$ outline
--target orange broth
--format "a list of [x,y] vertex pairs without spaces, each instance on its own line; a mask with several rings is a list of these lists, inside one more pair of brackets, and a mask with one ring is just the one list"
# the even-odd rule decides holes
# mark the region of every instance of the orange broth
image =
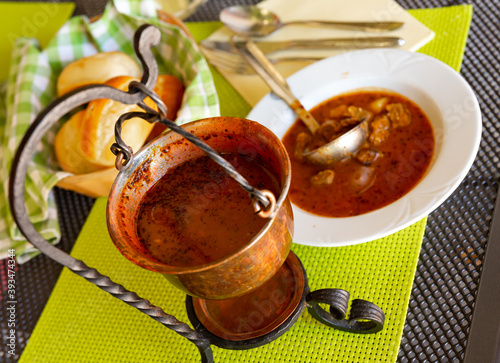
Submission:
[[[343,104],[366,108],[375,100],[384,97],[389,98],[389,103],[403,103],[411,114],[411,123],[407,126],[391,129],[389,138],[377,147],[370,145],[383,155],[367,167],[352,157],[328,167],[313,165],[297,159],[294,154],[295,142],[299,133],[309,131],[301,120],[297,120],[285,134],[283,142],[291,158],[292,172],[291,188],[289,194],[292,203],[304,210],[317,215],[329,217],[346,217],[360,215],[383,207],[399,199],[415,187],[425,174],[431,162],[435,145],[434,135],[431,123],[425,114],[415,103],[400,95],[388,92],[370,91],[363,91],[342,95],[331,99],[313,108],[311,112],[321,125],[329,116],[329,111]],[[311,184],[312,176],[325,169],[333,169],[335,177],[332,184],[319,186]],[[368,183],[363,182],[369,179]]]
[[[137,230],[140,241],[153,258],[172,266],[198,266],[219,260],[237,251],[247,244],[264,226],[269,220],[255,215],[250,197],[222,168],[207,156],[187,161],[167,172],[143,197],[137,219]],[[223,157],[227,160],[256,188],[269,190],[279,197],[279,183],[267,169],[255,160],[251,161],[238,154],[224,154]]]

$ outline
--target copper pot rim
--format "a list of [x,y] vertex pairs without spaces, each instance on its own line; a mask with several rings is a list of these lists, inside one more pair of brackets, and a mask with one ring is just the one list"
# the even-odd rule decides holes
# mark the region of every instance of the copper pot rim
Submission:
[[[107,223],[111,238],[113,242],[120,252],[130,261],[148,270],[166,274],[180,275],[203,272],[217,267],[230,262],[253,247],[269,230],[280,213],[276,213],[248,243],[240,249],[222,259],[214,261],[204,265],[184,267],[167,265],[151,257],[138,252],[135,254],[129,251],[119,248],[111,233],[112,227],[109,222],[109,216],[107,219]],[[226,122],[230,120],[231,124],[238,123],[247,123],[263,132],[266,140],[273,140],[278,152],[282,156],[281,161],[284,171],[284,181],[279,198],[276,199],[276,209],[278,210],[285,207],[291,182],[291,163],[285,147],[279,138],[269,129],[258,122],[238,117],[216,116],[192,121],[181,126],[196,135],[196,131],[190,130],[202,127],[207,127],[213,122]],[[146,145],[134,155],[134,160],[139,164],[145,161],[154,148],[163,147],[183,139],[183,137],[169,130]],[[136,168],[128,168],[119,173],[114,182],[108,199],[106,211],[107,215],[111,214],[111,200],[116,200],[119,193],[117,187],[122,181],[122,188],[127,182],[133,174]],[[141,257],[137,261],[137,255]]]

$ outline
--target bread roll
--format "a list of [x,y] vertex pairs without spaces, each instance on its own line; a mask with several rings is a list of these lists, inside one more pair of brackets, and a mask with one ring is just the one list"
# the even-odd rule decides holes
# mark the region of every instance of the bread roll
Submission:
[[142,70],[133,58],[122,52],[112,52],[98,53],[94,55],[80,59],[71,63],[64,68],[57,81],[57,91],[60,96],[82,86],[97,83],[101,84],[112,78],[119,76],[130,76],[136,78],[140,78],[142,74]]
[[[167,108],[167,119],[174,121],[177,117],[178,110],[180,109],[182,102],[185,88],[181,80],[174,76],[170,75],[159,75],[155,86],[154,91],[161,99],[165,104]],[[166,128],[165,124],[155,123],[153,129],[148,137],[147,142],[151,141],[162,133]]]
[[85,111],[86,110],[81,110],[73,115],[67,122],[65,122],[57,134],[55,140],[55,144],[54,144],[56,156],[63,170],[69,172],[76,174],[83,174],[93,172],[102,168],[102,167],[91,162],[84,157],[81,151],[80,143],[81,137],[82,121]]
[[[74,114],[61,128],[55,138],[55,150],[56,156],[63,170],[74,174],[59,181],[57,185],[62,188],[75,191],[92,197],[107,196],[118,171],[114,167],[116,157],[110,152],[110,147],[115,141],[114,126],[119,117],[124,113],[143,110],[136,105],[126,105],[107,99],[100,99],[89,102],[86,109]],[[116,52],[98,54],[79,60],[67,66],[60,75],[57,86],[60,95],[84,85],[102,83],[127,92],[129,83],[141,76],[142,72],[133,59],[123,53]],[[160,75],[154,90],[167,106],[167,118],[175,120],[183,98],[184,86],[180,80],[171,75]],[[137,152],[143,145],[148,135],[152,136],[153,125],[140,118],[134,118],[124,122],[121,135],[127,145]],[[146,98],[144,103],[156,110],[156,106],[150,98]],[[156,134],[160,134],[165,129],[160,124]]]
[[[119,117],[125,113],[137,111],[144,112],[138,105],[128,105],[108,99],[98,99],[90,102],[87,107],[84,115],[82,119],[82,129],[80,143],[82,155],[90,162],[103,168],[115,165],[116,157],[110,150],[111,145],[115,142],[115,135],[114,130],[115,124]],[[143,145],[153,127],[150,123],[140,118],[134,118],[124,122],[121,135],[126,144],[131,147],[134,152],[138,151]],[[129,83],[133,80],[139,80],[129,76],[120,76],[108,80],[105,84],[123,91],[127,91]],[[156,106],[150,98],[146,98],[145,103],[152,108],[156,110]]]

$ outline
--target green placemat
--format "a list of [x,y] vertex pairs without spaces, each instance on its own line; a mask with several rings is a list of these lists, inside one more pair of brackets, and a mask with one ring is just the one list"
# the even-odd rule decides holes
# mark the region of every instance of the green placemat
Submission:
[[[305,311],[296,324],[281,338],[265,346],[251,350],[235,351],[214,348],[215,361],[220,362],[386,362],[396,360],[426,219],[386,238],[359,245],[336,248],[319,248],[294,245],[293,250],[301,259],[306,269],[311,289],[334,287],[349,290],[352,298],[363,298],[378,304],[387,315],[384,330],[375,335],[359,335],[340,332],[321,325]],[[64,269],[22,356],[21,362],[198,362],[199,353],[193,344],[145,315],[119,301],[82,278]],[[185,295],[167,283],[162,276],[139,268],[121,256],[108,237],[105,219],[105,198],[97,200],[75,245],[72,254],[129,289],[148,299],[182,321],[188,321],[184,306]],[[446,8],[410,11],[412,14],[436,32],[436,38],[421,51],[444,61],[457,70],[459,69],[472,14],[472,6],[458,6]],[[214,74],[221,101],[222,115],[244,116],[250,108],[219,75]],[[207,36],[218,27],[219,23],[188,24],[194,35],[199,39]]]

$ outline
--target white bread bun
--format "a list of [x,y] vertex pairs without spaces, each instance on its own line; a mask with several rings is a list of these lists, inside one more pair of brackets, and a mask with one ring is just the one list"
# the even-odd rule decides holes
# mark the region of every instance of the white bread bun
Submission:
[[82,120],[86,110],[81,110],[73,115],[67,122],[65,122],[59,131],[56,136],[54,145],[56,156],[63,170],[69,172],[76,174],[83,174],[93,172],[103,168],[87,160],[82,154],[80,145],[82,124]]
[[[121,115],[128,112],[139,111],[143,111],[138,105],[126,105],[119,102],[108,99],[98,99],[90,102],[87,107],[81,121],[81,127],[80,150],[87,161],[101,168],[112,167],[115,163],[116,156],[109,150],[111,146],[115,141],[114,127],[116,122]],[[134,152],[138,151],[143,145],[153,127],[153,125],[140,118],[134,118],[124,122],[121,135],[126,144],[131,147]],[[138,79],[126,76],[120,76],[108,80],[105,84],[124,91],[128,90],[129,83],[134,80],[138,81]],[[153,109],[158,109],[150,98],[146,98],[145,103]]]
[[85,111],[81,110],[72,116],[62,127],[56,136],[55,143],[55,148],[56,156],[63,170],[75,174],[58,181],[56,185],[61,188],[74,191],[92,197],[107,196],[118,172],[115,167],[99,170],[100,167],[90,162],[82,156],[79,146],[81,134],[81,121]]
[[[87,109],[75,113],[61,128],[55,138],[55,150],[56,156],[63,170],[75,174],[58,181],[57,186],[64,189],[71,190],[92,197],[107,196],[118,172],[114,166],[116,157],[110,152],[110,146],[115,141],[114,126],[119,117],[124,113],[134,111],[143,111],[137,105],[126,105],[107,99],[93,100],[88,104]],[[176,117],[177,111],[181,105],[184,91],[184,87],[181,81],[172,76],[160,75],[155,90],[168,107],[168,118],[174,120]],[[128,120],[123,124],[122,137],[127,144],[136,152],[152,133],[153,125],[139,118]],[[126,91],[131,80],[139,80],[129,76],[118,76],[103,82],[110,86]],[[154,109],[158,109],[149,97],[144,102]],[[87,80],[84,84],[94,83]]]
[[142,70],[133,58],[122,52],[115,51],[113,52],[98,53],[94,55],[80,59],[71,63],[65,67],[59,76],[57,82],[57,91],[60,96],[82,86],[92,84],[103,83],[112,78],[119,76],[130,76],[136,78],[140,78],[142,74]]
[[[164,103],[167,108],[167,119],[172,121],[176,120],[178,111],[181,107],[185,88],[181,80],[174,76],[170,75],[159,75],[155,86],[154,91]],[[156,122],[146,142],[149,142],[164,132],[166,129],[166,125]]]

